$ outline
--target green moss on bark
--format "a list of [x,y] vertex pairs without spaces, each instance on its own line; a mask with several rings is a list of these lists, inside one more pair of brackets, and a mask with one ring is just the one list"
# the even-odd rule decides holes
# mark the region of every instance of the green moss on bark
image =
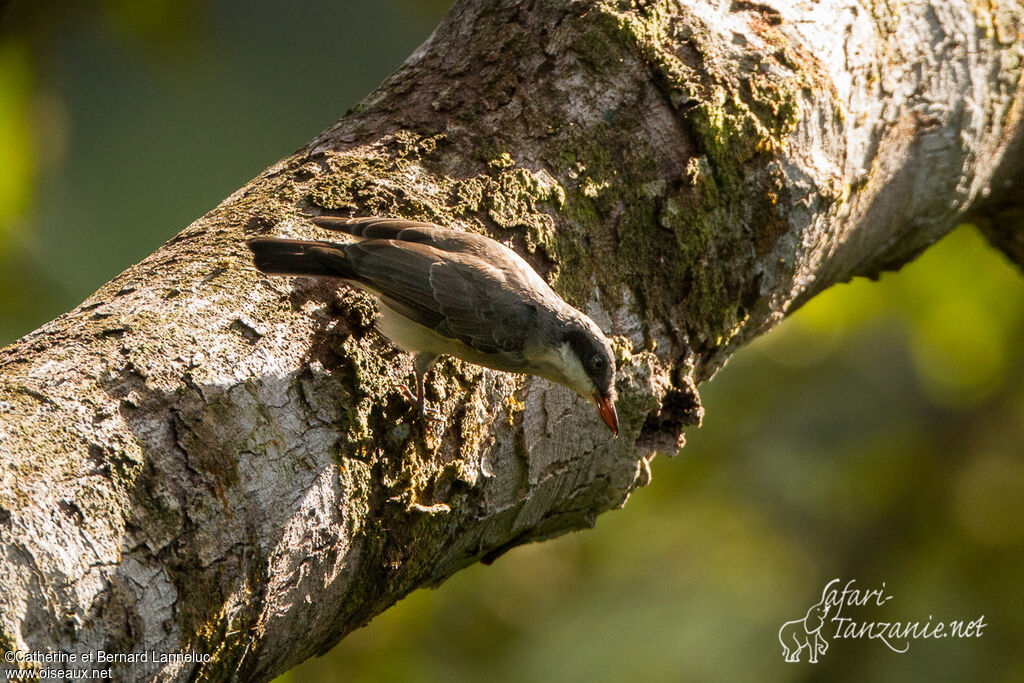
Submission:
[[[575,297],[584,297],[595,280],[611,296],[626,283],[631,283],[645,319],[684,319],[692,345],[706,349],[726,346],[742,326],[757,293],[735,279],[736,257],[752,241],[758,255],[771,248],[783,229],[778,194],[771,190],[776,172],[762,163],[783,150],[800,121],[802,90],[816,78],[813,68],[793,54],[781,32],[766,23],[762,37],[778,48],[768,59],[774,64],[734,70],[736,48],[674,4],[663,0],[644,4],[608,1],[600,3],[583,17],[584,26],[570,47],[598,72],[609,70],[627,54],[643,61],[652,74],[652,81],[688,128],[695,151],[678,179],[664,178],[655,167],[664,151],[645,146],[642,126],[626,114],[614,111],[614,120],[582,130],[569,130],[557,157],[558,177],[569,176],[564,214],[579,231],[569,230],[562,242],[585,243],[584,249],[561,245],[563,273],[560,284]],[[616,259],[601,258],[603,245],[585,242],[607,232],[608,222],[615,222]],[[600,259],[600,267],[566,267],[569,260],[579,259],[579,264]]]

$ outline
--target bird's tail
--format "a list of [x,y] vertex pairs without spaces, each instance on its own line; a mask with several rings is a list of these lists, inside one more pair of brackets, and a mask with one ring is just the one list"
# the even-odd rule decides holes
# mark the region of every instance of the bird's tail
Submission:
[[346,258],[343,245],[324,242],[295,240],[265,237],[249,239],[247,245],[253,253],[255,266],[264,273],[276,275],[307,276],[322,276],[344,278],[350,278],[352,274],[351,266]]

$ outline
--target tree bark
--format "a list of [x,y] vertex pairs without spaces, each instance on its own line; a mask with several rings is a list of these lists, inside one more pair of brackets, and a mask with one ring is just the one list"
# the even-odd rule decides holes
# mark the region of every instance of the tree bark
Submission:
[[[265,680],[322,651],[417,587],[436,585],[459,569],[523,543],[586,527],[648,482],[654,452],[674,454],[702,414],[696,389],[736,350],[832,283],[897,268],[969,216],[1020,215],[1022,5],[953,0],[912,3],[587,0],[457,1],[434,35],[372,95],[309,145],[276,164],[74,310],[0,351],[0,641],[4,653],[149,653],[148,662],[111,665],[120,680]],[[612,440],[592,409],[562,387],[444,359],[429,378],[427,397],[441,408],[441,422],[422,425],[398,389],[411,373],[411,360],[372,331],[373,305],[364,294],[310,279],[268,279],[253,268],[243,240],[259,234],[323,237],[305,216],[319,212],[410,217],[488,234],[518,250],[569,300],[615,337],[621,436]],[[1019,241],[1020,220],[992,233],[1009,252]],[[154,661],[160,653],[201,653],[204,661]],[[3,666],[68,668],[68,665],[3,662]]]

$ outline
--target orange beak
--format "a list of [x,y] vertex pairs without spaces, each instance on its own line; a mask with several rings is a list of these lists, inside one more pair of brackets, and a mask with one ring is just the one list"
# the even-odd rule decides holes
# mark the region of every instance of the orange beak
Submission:
[[614,405],[609,397],[598,395],[595,400],[600,416],[615,436],[618,436],[618,420]]

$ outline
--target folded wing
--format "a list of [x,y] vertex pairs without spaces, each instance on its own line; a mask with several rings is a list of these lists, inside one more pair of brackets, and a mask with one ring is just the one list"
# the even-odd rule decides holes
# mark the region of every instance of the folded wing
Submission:
[[486,353],[521,351],[528,330],[532,329],[538,306],[520,292],[502,271],[469,255],[448,253],[422,243],[391,240],[368,239],[345,246],[345,253],[357,281],[378,293],[387,304],[415,322]]

